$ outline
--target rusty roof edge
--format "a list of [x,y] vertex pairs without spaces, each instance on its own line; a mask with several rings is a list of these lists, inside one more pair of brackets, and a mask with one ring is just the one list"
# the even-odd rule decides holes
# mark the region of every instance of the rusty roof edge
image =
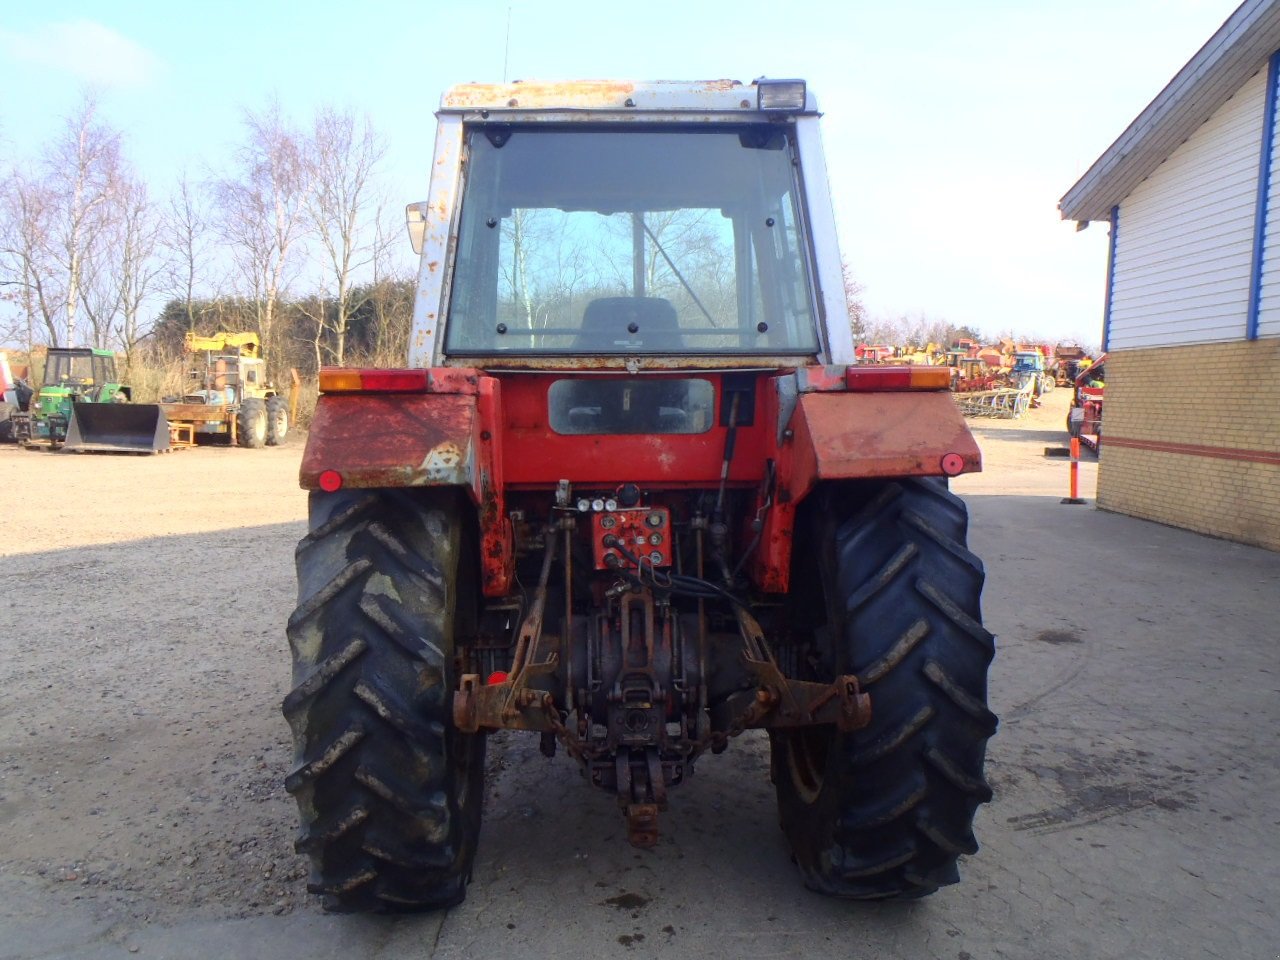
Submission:
[[[1063,220],[1108,220],[1112,209],[1238,90],[1280,44],[1280,0],[1245,0],[1058,202],[1060,214]],[[1208,99],[1198,100],[1195,95],[1222,77],[1235,75],[1239,80]],[[1265,52],[1258,54],[1256,47],[1265,41]]]
[[[651,80],[646,81],[597,79],[567,80],[536,79],[504,83],[464,83],[448,88],[441,96],[439,113],[452,113],[488,110],[636,110],[640,112],[655,110],[707,112],[723,111],[734,112],[755,108],[757,81],[745,83],[728,79],[691,81]],[[804,112],[816,111],[817,105],[812,92],[808,92]]]

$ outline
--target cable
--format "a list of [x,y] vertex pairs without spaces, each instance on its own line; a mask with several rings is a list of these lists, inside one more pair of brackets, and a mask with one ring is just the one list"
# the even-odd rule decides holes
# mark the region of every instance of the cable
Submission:
[[[636,572],[618,571],[624,578],[639,586],[646,586],[680,596],[704,599],[721,599],[746,608],[748,604],[728,590],[714,583],[694,576],[670,573],[660,575],[651,562],[638,556],[626,547],[617,536],[610,535],[602,542],[617,551],[636,566]],[[646,562],[649,569],[649,576],[645,576]]]

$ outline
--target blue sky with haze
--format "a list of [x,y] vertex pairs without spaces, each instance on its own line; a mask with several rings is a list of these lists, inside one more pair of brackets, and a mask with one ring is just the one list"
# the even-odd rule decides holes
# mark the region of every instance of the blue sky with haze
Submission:
[[328,102],[367,111],[390,145],[383,171],[387,193],[397,204],[424,198],[436,107],[442,90],[455,82],[501,80],[509,11],[507,78],[750,79],[760,75],[805,77],[819,98],[843,251],[865,288],[865,301],[874,315],[923,314],[985,329],[1099,340],[1107,234],[1101,223],[1080,234],[1057,218],[1056,201],[1236,8],[1235,0],[1080,0],[1076,2],[708,3],[651,0],[646,4],[517,0],[469,2],[258,3],[54,2],[4,6],[0,14],[0,150],[5,162],[34,158],[88,83],[100,87],[105,118],[126,132],[126,152],[156,192],[167,190],[185,166],[195,175],[223,164],[240,134],[240,116],[276,95],[287,114],[306,123],[316,105]]

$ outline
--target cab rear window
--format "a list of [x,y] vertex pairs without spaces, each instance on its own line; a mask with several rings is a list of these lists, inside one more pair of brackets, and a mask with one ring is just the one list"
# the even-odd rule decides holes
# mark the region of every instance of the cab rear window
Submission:
[[564,435],[695,434],[707,432],[713,424],[715,393],[712,383],[705,379],[602,378],[598,379],[568,379],[556,381],[549,389],[549,423],[554,432]]

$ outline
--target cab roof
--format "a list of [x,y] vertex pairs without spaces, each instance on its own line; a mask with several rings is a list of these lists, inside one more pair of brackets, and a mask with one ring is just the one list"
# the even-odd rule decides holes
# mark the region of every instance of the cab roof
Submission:
[[[598,79],[565,81],[537,80],[501,84],[469,83],[453,86],[442,95],[440,109],[442,113],[488,111],[582,111],[688,113],[759,113],[758,98],[759,80],[747,84],[727,79],[699,81],[643,81]],[[796,112],[812,113],[817,111],[816,99],[806,88],[804,109]]]

